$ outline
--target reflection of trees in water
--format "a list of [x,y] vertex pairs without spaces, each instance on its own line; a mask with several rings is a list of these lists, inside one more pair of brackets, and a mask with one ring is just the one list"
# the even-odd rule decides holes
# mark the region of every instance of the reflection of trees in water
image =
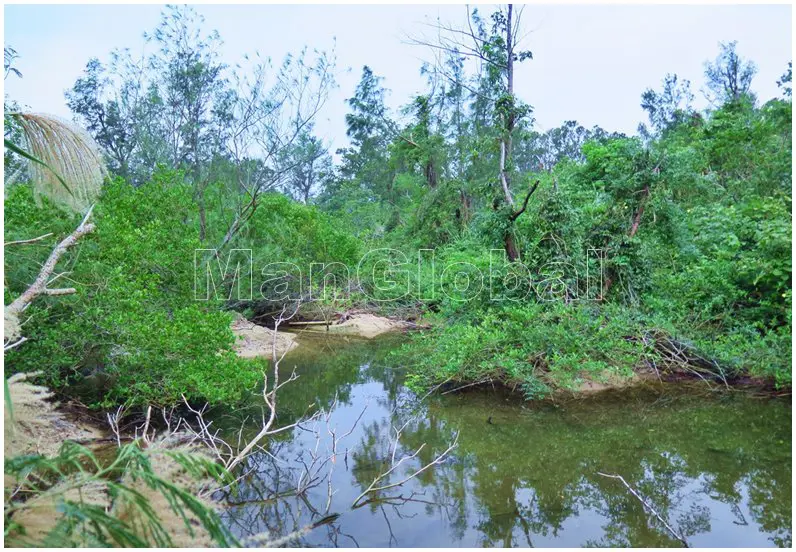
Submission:
[[[574,403],[566,406],[558,416],[531,411],[524,414],[492,408],[458,408],[438,402],[432,404],[427,423],[419,426],[417,435],[406,432],[407,444],[433,440],[432,423],[461,432],[458,454],[473,460],[464,477],[449,466],[436,469],[425,484],[439,487],[436,493],[455,497],[460,504],[471,502],[479,512],[471,522],[483,536],[480,545],[501,546],[531,545],[532,535],[558,536],[567,520],[588,509],[605,517],[603,539],[590,543],[606,546],[677,546],[681,544],[620,483],[597,476],[597,471],[620,474],[686,537],[710,532],[716,522],[742,525],[748,522],[743,511],[766,532],[777,546],[791,544],[791,466],[786,452],[777,449],[779,440],[790,443],[790,408],[786,405],[765,407],[747,399],[716,401],[683,397],[664,409],[648,408],[649,398],[640,404]],[[735,519],[711,519],[710,500],[730,504]],[[743,503],[743,494],[748,495],[748,505]]]
[[[382,406],[390,407],[389,415],[371,422],[363,426],[359,443],[354,452],[352,473],[361,493],[352,508],[368,507],[372,513],[381,513],[389,533],[388,546],[399,545],[392,528],[391,517],[403,520],[418,516],[420,512],[416,507],[422,505],[425,517],[433,517],[435,513],[450,520],[463,531],[466,527],[466,517],[451,517],[452,494],[440,488],[433,472],[454,457],[448,455],[456,447],[457,439],[444,426],[429,418],[429,414],[424,404],[400,399],[397,394],[394,400],[390,400]],[[410,510],[403,507],[411,504],[414,508]],[[411,444],[406,436],[411,436]]]
[[760,525],[764,531],[773,535],[771,539],[778,547],[792,547],[792,535],[791,531],[792,517],[790,462],[788,462],[788,484],[786,489],[771,484],[771,474],[765,472],[748,474],[747,478],[750,497],[750,509],[753,517]]
[[[611,546],[677,546],[681,544],[618,481],[599,476],[597,472],[619,474],[686,538],[697,538],[730,523],[766,531],[774,545],[786,546],[791,544],[790,406],[778,403],[768,404],[727,396],[719,402],[710,398],[641,392],[623,398],[572,402],[559,407],[549,404],[504,406],[501,396],[481,393],[435,397],[421,405],[402,387],[403,373],[391,370],[387,349],[356,343],[331,354],[326,348],[297,363],[301,378],[281,396],[280,423],[289,423],[311,403],[328,408],[338,391],[340,402],[351,405],[353,386],[375,380],[385,389],[373,406],[385,415],[362,424],[352,436],[345,467],[361,492],[390,464],[393,428],[403,426],[396,455],[410,454],[426,443],[415,459],[403,465],[392,481],[427,463],[459,433],[459,445],[452,458],[424,472],[405,486],[376,493],[361,510],[383,521],[383,544],[402,545],[396,526],[413,515],[442,519],[452,541],[471,545],[528,546],[559,537],[572,544]],[[229,507],[224,516],[235,530],[251,535],[268,529],[280,536],[325,518],[326,494],[323,487],[299,496],[291,495],[302,469],[300,457],[313,442],[297,432],[274,439],[268,450],[282,462],[262,452],[252,459],[256,464],[230,502],[243,501],[247,504]],[[345,526],[352,505],[340,502],[332,509],[342,516],[314,530],[310,541],[356,547],[357,528]],[[600,523],[601,536],[587,542],[590,535],[574,535],[568,523],[582,515]],[[730,505],[731,517],[716,518],[716,501]]]

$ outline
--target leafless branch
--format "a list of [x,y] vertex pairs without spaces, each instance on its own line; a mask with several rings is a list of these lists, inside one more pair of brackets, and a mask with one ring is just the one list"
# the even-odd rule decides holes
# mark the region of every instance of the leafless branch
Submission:
[[458,444],[458,433],[455,437],[454,440],[445,451],[439,454],[430,462],[417,469],[409,475],[394,483],[383,483],[390,480],[389,476],[405,463],[417,457],[417,456],[425,446],[425,443],[421,445],[411,454],[402,456],[399,460],[395,461],[395,452],[398,445],[398,440],[401,430],[406,427],[406,423],[400,430],[396,430],[396,437],[393,443],[390,467],[385,471],[377,475],[366,489],[356,498],[352,504],[352,508],[359,508],[368,502],[361,500],[369,494],[401,486],[433,466],[441,463],[444,459]]
[[75,230],[55,247],[41,269],[34,283],[24,292],[5,308],[6,314],[17,315],[23,311],[40,295],[62,295],[76,292],[74,288],[54,289],[47,289],[47,284],[61,256],[83,236],[94,231],[95,225],[87,222],[93,210],[93,204],[79,225]]
[[517,219],[526,210],[530,198],[536,190],[540,182],[541,181],[537,180],[530,189],[527,194],[524,200],[521,208],[513,213],[510,218],[513,221]]
[[120,422],[124,414],[125,409],[124,406],[119,406],[115,413],[108,412],[106,415],[110,428],[116,439],[117,445],[119,447],[121,447],[121,440],[122,440],[120,428]]
[[19,245],[34,243],[47,238],[53,235],[52,233],[47,233],[47,234],[34,238],[22,240],[18,240],[4,243],[4,246]]

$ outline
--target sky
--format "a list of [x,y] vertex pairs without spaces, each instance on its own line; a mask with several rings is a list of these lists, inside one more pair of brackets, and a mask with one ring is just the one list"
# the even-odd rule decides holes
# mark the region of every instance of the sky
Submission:
[[[633,134],[645,118],[639,98],[647,87],[658,89],[666,72],[691,80],[697,108],[707,106],[702,94],[704,62],[717,56],[719,41],[737,40],[739,54],[756,62],[759,70],[751,88],[763,102],[780,94],[776,84],[791,59],[791,5],[666,5],[527,5],[523,15],[524,40],[520,49],[533,51],[533,59],[518,65],[515,78],[516,94],[533,107],[537,127],[541,132],[573,119],[587,127],[599,125],[607,130]],[[422,61],[433,59],[430,50],[407,43],[407,37],[420,34],[437,19],[458,26],[466,23],[466,7],[451,5],[361,6],[195,5],[194,9],[206,18],[206,28],[218,30],[224,42],[221,53],[224,61],[232,65],[257,51],[276,60],[305,47],[337,51],[337,89],[332,92],[316,124],[316,131],[334,149],[345,146],[345,99],[352,95],[364,64],[369,65],[389,89],[388,106],[396,110],[425,89],[426,80],[419,72]],[[32,110],[70,117],[63,92],[72,86],[92,56],[106,62],[113,48],[130,47],[134,52],[144,47],[143,33],[156,28],[162,5],[44,5],[8,6],[4,8],[4,45],[14,47],[21,56],[16,65],[24,78],[7,77],[4,93]]]

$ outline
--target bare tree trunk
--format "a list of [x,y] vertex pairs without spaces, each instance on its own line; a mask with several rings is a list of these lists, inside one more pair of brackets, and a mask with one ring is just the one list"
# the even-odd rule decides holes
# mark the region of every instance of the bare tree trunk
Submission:
[[431,190],[437,187],[437,175],[435,166],[433,160],[429,159],[426,164],[425,169],[425,174],[428,186]]
[[471,212],[471,199],[467,193],[464,189],[460,189],[461,207],[460,211],[461,215],[461,223],[462,227],[466,227],[470,220]]
[[505,233],[504,239],[504,248],[506,252],[509,261],[514,262],[518,260],[520,256],[520,254],[513,235],[513,232],[510,230]]
[[200,242],[204,242],[206,238],[206,211],[203,197],[203,193],[198,200],[199,222],[200,220],[199,236]]
[[[500,166],[501,182],[506,202],[513,210],[514,203],[510,188],[511,181],[506,167],[512,163],[512,135],[514,128],[514,96],[513,53],[514,47],[512,33],[512,27],[513,5],[509,3],[508,8],[506,30],[506,37],[507,61],[506,65],[507,79],[507,92],[510,102],[506,115],[504,133],[501,141]],[[512,217],[504,235],[504,247],[509,261],[514,262],[519,259],[520,254],[513,235],[513,222],[516,217]]]

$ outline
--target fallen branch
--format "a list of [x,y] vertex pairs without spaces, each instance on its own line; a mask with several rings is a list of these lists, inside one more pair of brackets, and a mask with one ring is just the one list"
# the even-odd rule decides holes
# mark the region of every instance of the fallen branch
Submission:
[[48,289],[47,284],[61,256],[83,236],[94,231],[95,225],[87,222],[93,210],[93,205],[88,211],[79,226],[68,236],[55,247],[41,269],[34,283],[24,292],[5,308],[5,313],[16,316],[23,311],[40,295],[61,295],[76,293],[76,289],[72,288]]
[[358,508],[373,500],[361,502],[363,498],[369,494],[401,486],[410,480],[416,477],[434,465],[440,464],[443,460],[458,444],[458,434],[446,450],[439,454],[431,461],[396,483],[387,483],[379,485],[380,482],[388,480],[390,475],[398,469],[404,462],[415,458],[425,446],[425,442],[410,455],[405,455],[396,462],[395,456],[401,431],[406,424],[396,432],[391,460],[391,467],[386,471],[377,475],[366,489],[356,498],[352,504],[352,508]]

